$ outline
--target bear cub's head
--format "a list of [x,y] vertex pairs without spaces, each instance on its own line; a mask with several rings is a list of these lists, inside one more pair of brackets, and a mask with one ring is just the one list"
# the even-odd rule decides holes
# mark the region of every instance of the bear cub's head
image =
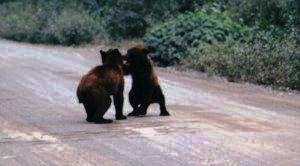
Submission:
[[110,49],[107,51],[100,50],[100,52],[102,60],[102,64],[105,65],[118,65],[122,66],[123,65],[123,61],[122,56],[119,50],[117,49]]
[[149,59],[147,55],[151,52],[144,46],[142,45],[138,45],[136,46],[135,46],[131,48],[127,51],[127,54],[122,58],[129,64],[137,64],[144,61],[148,61]]

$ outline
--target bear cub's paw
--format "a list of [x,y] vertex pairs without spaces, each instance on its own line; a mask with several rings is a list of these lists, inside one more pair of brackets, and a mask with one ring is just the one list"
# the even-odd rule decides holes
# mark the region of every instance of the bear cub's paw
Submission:
[[114,120],[106,119],[98,119],[94,121],[96,124],[103,124],[112,123],[113,121]]
[[93,119],[89,117],[87,117],[86,120],[88,122],[93,122]]
[[127,118],[127,117],[123,115],[121,116],[116,116],[116,120],[126,120]]
[[143,109],[145,110],[141,110],[139,115],[141,116],[145,116],[147,114],[147,110]]
[[140,115],[138,111],[137,110],[133,110],[132,112],[127,115],[130,116],[139,116]]
[[170,113],[168,112],[164,112],[160,113],[160,116],[170,116]]

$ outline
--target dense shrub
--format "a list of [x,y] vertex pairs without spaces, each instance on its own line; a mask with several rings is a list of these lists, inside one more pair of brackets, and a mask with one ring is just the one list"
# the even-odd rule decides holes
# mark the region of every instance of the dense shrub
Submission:
[[191,50],[191,55],[183,61],[183,65],[205,72],[212,74],[216,74],[227,77],[230,81],[236,81],[241,80],[259,84],[281,86],[300,90],[300,48],[290,36],[280,41],[269,36],[265,33],[259,33],[257,39],[256,37],[252,43],[241,43],[234,40],[229,40],[224,43],[207,44],[204,49],[199,49],[196,51]]
[[[14,2],[16,3],[11,3],[1,6],[0,25],[0,30],[1,36],[7,38],[17,40],[29,41],[32,40],[34,34],[38,35],[39,31],[38,30],[40,27],[41,23],[36,16],[32,16],[32,13],[36,11],[33,5],[28,5],[25,7],[23,7],[23,3],[19,2]],[[22,9],[22,17],[19,17],[18,13],[16,13]]]
[[116,5],[116,6],[112,8],[111,13],[106,17],[107,24],[106,22],[106,27],[110,35],[113,39],[122,38],[129,38],[138,37],[142,36],[146,32],[147,24],[141,13],[143,8],[143,2],[139,0],[120,0]]
[[145,34],[147,27],[160,22],[168,18],[173,17],[179,13],[189,10],[193,10],[207,0],[197,0],[190,3],[190,0],[170,0],[166,1],[156,0],[73,0],[53,0],[49,1],[39,0],[2,0],[0,3],[0,37],[21,41],[40,43],[65,44],[78,44],[84,42],[90,42],[96,38],[103,37],[113,39],[119,39],[139,37]]
[[226,12],[220,12],[217,8],[213,8],[206,11],[204,10],[198,11],[194,13],[188,13],[181,15],[175,19],[153,28],[150,32],[146,34],[143,38],[144,43],[150,48],[152,49],[152,55],[158,64],[164,66],[171,65],[178,62],[185,57],[188,48],[198,48],[198,46],[204,43],[212,43],[215,41],[220,41],[224,42],[229,35],[234,39],[242,39],[246,40],[250,39],[251,35],[248,28],[237,22],[235,22],[230,18]]
[[170,0],[166,1],[156,0],[115,0],[115,4],[106,4],[110,6],[110,10],[107,12],[107,16],[105,17],[106,23],[106,28],[113,39],[120,38],[125,38],[140,37],[145,34],[147,27],[163,20],[174,17],[174,15],[178,15],[180,12],[191,11],[195,10],[198,7],[205,3],[206,0]]
[[281,28],[285,28],[286,26],[290,26],[291,22],[294,22],[297,18],[298,20],[297,15],[296,13],[298,9],[299,2],[296,2],[299,0],[250,0],[252,1],[246,0],[238,0],[231,9],[232,10],[233,10],[237,18],[242,18],[246,24],[253,26],[259,26],[260,29],[267,29],[271,26],[275,26]]
[[0,0],[0,4],[8,2],[16,1],[14,0]]
[[78,44],[84,42],[89,42],[93,40],[93,37],[100,29],[96,20],[85,11],[80,5],[78,7],[76,4],[65,6],[63,1],[50,1],[52,2],[37,1],[34,3],[21,2],[17,1],[17,2],[8,3],[0,6],[1,15],[0,16],[0,35],[2,37],[19,41],[24,41],[36,43],[48,43],[69,45],[72,44]]
[[45,35],[44,35],[47,40],[44,42],[51,42],[51,43],[67,45],[85,43],[91,42],[99,29],[96,29],[100,27],[98,25],[97,27],[97,22],[84,11],[80,13],[72,9],[67,9],[69,10],[64,10],[57,18],[50,21],[48,23],[47,29],[44,31]]

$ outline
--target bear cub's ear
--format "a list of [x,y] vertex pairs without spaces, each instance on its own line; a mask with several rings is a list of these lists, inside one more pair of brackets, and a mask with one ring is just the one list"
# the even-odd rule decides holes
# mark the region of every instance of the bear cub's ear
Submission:
[[108,55],[105,51],[101,50],[100,51],[102,62],[102,64],[105,64],[107,62],[108,56]]
[[101,50],[100,51],[101,56],[102,55],[106,53],[105,51]]
[[114,49],[112,50],[114,55],[122,56],[121,55],[121,54],[119,50],[120,49],[115,48],[117,49]]

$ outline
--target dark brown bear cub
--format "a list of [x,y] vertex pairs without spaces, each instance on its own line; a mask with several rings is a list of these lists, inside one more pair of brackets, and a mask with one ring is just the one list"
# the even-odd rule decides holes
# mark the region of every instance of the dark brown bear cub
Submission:
[[124,66],[124,74],[131,74],[132,78],[132,87],[129,93],[129,99],[130,103],[134,110],[127,116],[142,116],[146,115],[148,106],[152,103],[158,103],[160,106],[160,116],[166,116],[170,115],[166,108],[165,103],[165,98],[162,92],[161,88],[159,84],[157,75],[154,70],[152,61],[147,55],[150,51],[142,45],[139,45],[132,48],[127,51],[127,55],[125,55],[124,60],[126,60],[126,64]]
[[103,66],[97,66],[88,72],[81,80],[77,89],[77,95],[79,102],[83,104],[87,114],[86,120],[89,122],[102,123],[111,123],[113,120],[104,119],[103,116],[107,111],[111,104],[111,100],[110,96],[113,96],[114,106],[115,104],[116,116],[115,114],[117,120],[127,119],[123,114],[123,101],[124,99],[123,94],[124,86],[123,69],[122,71],[123,65],[122,56],[118,49],[111,49],[106,52],[100,51],[102,58]]

